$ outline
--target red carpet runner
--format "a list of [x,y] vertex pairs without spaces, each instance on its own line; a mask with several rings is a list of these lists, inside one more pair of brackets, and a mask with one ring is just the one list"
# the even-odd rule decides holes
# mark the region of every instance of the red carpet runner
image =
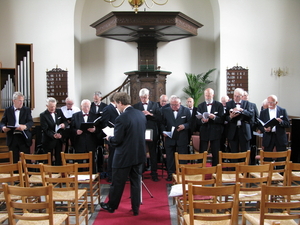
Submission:
[[140,212],[138,216],[134,216],[131,210],[130,195],[130,185],[128,181],[126,184],[122,199],[118,209],[114,213],[110,213],[101,209],[96,218],[93,225],[101,224],[116,225],[135,225],[139,223],[139,220],[144,225],[149,225],[158,224],[169,225],[171,224],[169,207],[168,202],[167,183],[172,183],[165,181],[165,177],[163,178],[159,177],[161,181],[157,182],[153,182],[147,173],[143,181],[154,197],[152,199],[144,187],[142,187],[143,204],[140,207]]

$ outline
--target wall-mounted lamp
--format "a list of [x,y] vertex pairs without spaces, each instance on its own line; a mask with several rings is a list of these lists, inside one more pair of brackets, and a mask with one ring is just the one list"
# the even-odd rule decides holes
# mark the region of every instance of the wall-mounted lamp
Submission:
[[276,69],[274,68],[272,69],[271,70],[271,75],[277,76],[279,77],[283,76],[287,76],[288,74],[288,69],[287,67],[283,68],[278,67],[280,68]]

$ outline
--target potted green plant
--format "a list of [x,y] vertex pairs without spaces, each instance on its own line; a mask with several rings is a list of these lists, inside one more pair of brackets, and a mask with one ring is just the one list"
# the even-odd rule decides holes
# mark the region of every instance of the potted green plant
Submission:
[[209,75],[214,71],[217,69],[215,68],[213,69],[211,69],[205,73],[198,74],[186,73],[185,74],[187,78],[188,84],[188,86],[183,88],[184,94],[185,92],[188,96],[193,98],[194,100],[194,104],[196,107],[199,103],[200,98],[203,94],[205,89],[206,89],[207,84],[211,83],[212,81],[208,79]]

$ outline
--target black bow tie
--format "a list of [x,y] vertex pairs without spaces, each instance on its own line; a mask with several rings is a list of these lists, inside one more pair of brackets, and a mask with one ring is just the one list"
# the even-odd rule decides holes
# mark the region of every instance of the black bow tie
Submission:
[[241,103],[234,103],[237,105],[241,105]]
[[68,109],[66,110],[72,110],[72,108]]
[[83,114],[83,116],[89,116],[89,114]]
[[141,103],[144,105],[148,105],[148,103]]
[[178,110],[173,110],[173,112],[178,112]]
[[21,110],[21,108],[16,108],[15,111]]
[[210,103],[208,104],[206,105],[209,106],[213,105],[214,104]]

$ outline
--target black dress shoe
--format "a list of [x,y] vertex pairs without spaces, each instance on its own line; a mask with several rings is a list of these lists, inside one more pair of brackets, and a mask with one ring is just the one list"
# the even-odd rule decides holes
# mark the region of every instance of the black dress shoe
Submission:
[[110,207],[109,207],[108,203],[107,203],[101,202],[103,203],[100,203],[101,208],[108,211],[108,212],[113,213],[114,213],[115,210]]
[[135,216],[139,215],[139,211],[134,211],[133,214]]
[[157,176],[152,176],[152,179],[154,182],[158,182],[159,180]]
[[168,178],[167,176],[166,181],[172,181],[172,175],[168,175]]

